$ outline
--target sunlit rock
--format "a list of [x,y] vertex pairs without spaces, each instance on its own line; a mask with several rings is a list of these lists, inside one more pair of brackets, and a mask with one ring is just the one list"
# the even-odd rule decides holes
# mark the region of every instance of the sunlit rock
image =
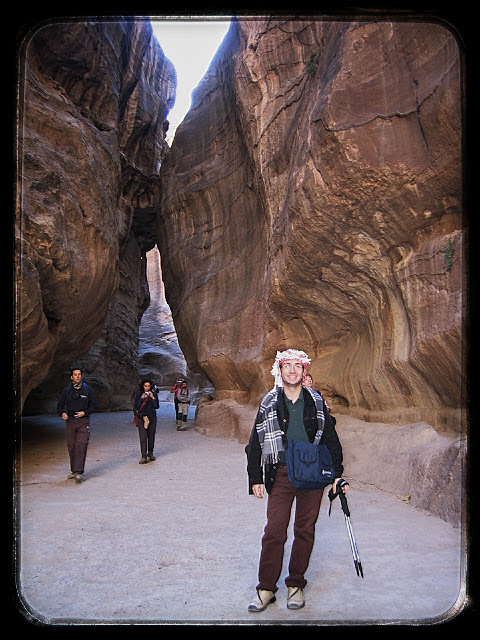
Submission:
[[215,398],[254,404],[274,383],[270,371],[276,350],[292,346],[306,350],[312,359],[311,369],[316,385],[324,391],[332,407],[363,420],[408,423],[424,421],[441,431],[456,431],[461,427],[463,355],[463,249],[461,116],[462,110],[460,55],[456,39],[444,26],[426,22],[243,21],[235,22],[207,74],[195,92],[192,108],[178,131],[162,167],[162,201],[158,231],[166,293],[181,346],[190,369],[204,372],[215,386]]

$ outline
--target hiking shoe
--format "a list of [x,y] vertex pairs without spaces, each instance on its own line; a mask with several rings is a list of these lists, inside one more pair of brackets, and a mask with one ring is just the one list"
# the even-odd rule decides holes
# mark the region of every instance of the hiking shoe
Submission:
[[297,587],[288,587],[287,608],[290,609],[299,609],[305,606],[305,601],[302,589]]
[[78,473],[76,473],[74,478],[76,483],[81,483],[83,480],[83,478],[82,474]]
[[142,457],[139,462],[139,464],[146,464],[148,462],[147,458],[144,458]]
[[276,602],[276,597],[272,591],[257,589],[256,598],[248,605],[248,610],[252,612],[260,612],[265,610],[269,604]]

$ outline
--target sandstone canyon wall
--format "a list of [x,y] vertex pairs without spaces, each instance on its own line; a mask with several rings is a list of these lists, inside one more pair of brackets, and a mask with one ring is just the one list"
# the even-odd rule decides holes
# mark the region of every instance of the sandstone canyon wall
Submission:
[[175,327],[173,321],[171,311],[166,301],[162,277],[161,258],[157,246],[146,253],[147,269],[147,280],[150,293],[150,304],[143,314],[139,328],[138,355],[138,376],[154,380],[161,390],[160,399],[166,399],[171,402],[173,397],[169,393],[175,379],[180,376],[187,379],[192,403],[196,403],[199,397],[203,395],[213,395],[214,391],[209,380],[200,374],[191,372],[188,368],[183,354],[179,346]]
[[232,412],[254,407],[263,393],[274,385],[270,370],[277,349],[302,348],[312,357],[312,375],[334,410],[363,420],[400,424],[424,421],[440,432],[455,433],[461,429],[464,404],[464,222],[462,212],[462,60],[457,40],[445,26],[427,22],[284,20],[236,20],[194,96],[192,107],[181,126],[161,167],[162,195],[157,235],[166,293],[182,349],[190,369],[204,373],[214,384],[217,413],[205,407],[205,421],[215,415],[228,433]]
[[149,300],[145,255],[155,244],[155,221],[160,198],[159,169],[167,148],[165,141],[166,116],[173,103],[176,83],[175,71],[154,38],[149,23],[117,20],[111,22],[93,21],[89,22],[61,22],[44,25],[26,38],[19,56],[18,189],[16,236],[16,319],[17,355],[16,382],[20,411],[29,395],[30,410],[41,413],[54,410],[55,400],[72,364],[87,366],[87,379],[96,387],[102,410],[124,408],[137,374],[138,325]]
[[199,381],[212,381],[215,401],[203,398],[197,409],[196,429],[214,435],[247,439],[259,399],[274,383],[269,371],[277,350],[292,346],[306,350],[312,359],[311,372],[335,413],[350,476],[396,493],[414,491],[412,502],[458,524],[460,517],[463,456],[459,434],[463,425],[465,276],[462,200],[462,55],[455,37],[442,25],[426,22],[286,20],[236,20],[195,95],[192,107],[168,151],[165,141],[166,119],[175,91],[175,71],[154,39],[148,23],[128,21],[61,23],[44,25],[25,42],[20,56],[16,252],[16,384],[20,409],[37,413],[52,412],[71,364],[82,364],[98,393],[101,410],[125,409],[138,371],[160,377],[165,363]]

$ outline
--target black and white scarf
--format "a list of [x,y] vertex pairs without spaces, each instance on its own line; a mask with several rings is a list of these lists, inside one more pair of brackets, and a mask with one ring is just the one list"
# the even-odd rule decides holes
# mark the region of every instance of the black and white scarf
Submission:
[[[277,408],[277,404],[279,389],[274,389],[266,394],[262,400],[259,409],[255,425],[257,432],[259,441],[262,451],[262,465],[279,463],[278,462],[283,460],[284,447],[283,443],[282,430],[278,421]],[[316,433],[314,441],[315,445],[319,443],[323,433],[325,421],[325,417],[323,409],[323,401],[319,393],[312,388],[302,387],[311,394],[315,402],[317,418],[319,427]]]

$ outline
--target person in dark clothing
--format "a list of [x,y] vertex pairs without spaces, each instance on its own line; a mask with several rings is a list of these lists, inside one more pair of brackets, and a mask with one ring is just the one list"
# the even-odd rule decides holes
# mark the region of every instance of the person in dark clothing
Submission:
[[302,385],[305,368],[311,362],[305,352],[291,349],[282,352],[278,352],[272,372],[276,379],[275,388],[264,396],[259,408],[246,450],[249,481],[249,493],[263,499],[265,491],[268,495],[267,520],[263,536],[255,598],[248,607],[249,611],[256,612],[262,611],[276,600],[277,584],[282,569],[284,550],[293,502],[296,500],[294,534],[289,564],[289,575],[284,579],[288,589],[287,604],[288,609],[301,609],[305,604],[304,589],[307,583],[305,577],[314,543],[315,528],[324,489],[298,490],[289,483],[285,461],[285,442],[291,439],[313,441],[321,423],[323,430],[321,442],[327,446],[331,454],[335,470],[334,492],[343,471],[343,457],[342,448],[327,408],[319,393]]
[[156,411],[159,407],[159,402],[157,393],[152,390],[152,384],[150,380],[144,380],[142,384],[142,389],[137,392],[134,402],[135,414],[135,423],[138,429],[141,454],[140,464],[145,464],[150,460],[154,461],[156,459],[153,453],[154,449],[157,419]]
[[82,369],[73,367],[69,375],[73,383],[63,389],[57,404],[57,413],[65,422],[67,447],[69,454],[71,472],[68,477],[78,482],[82,481],[85,467],[85,463],[90,435],[90,416],[97,408],[97,401],[94,389],[82,381]]

